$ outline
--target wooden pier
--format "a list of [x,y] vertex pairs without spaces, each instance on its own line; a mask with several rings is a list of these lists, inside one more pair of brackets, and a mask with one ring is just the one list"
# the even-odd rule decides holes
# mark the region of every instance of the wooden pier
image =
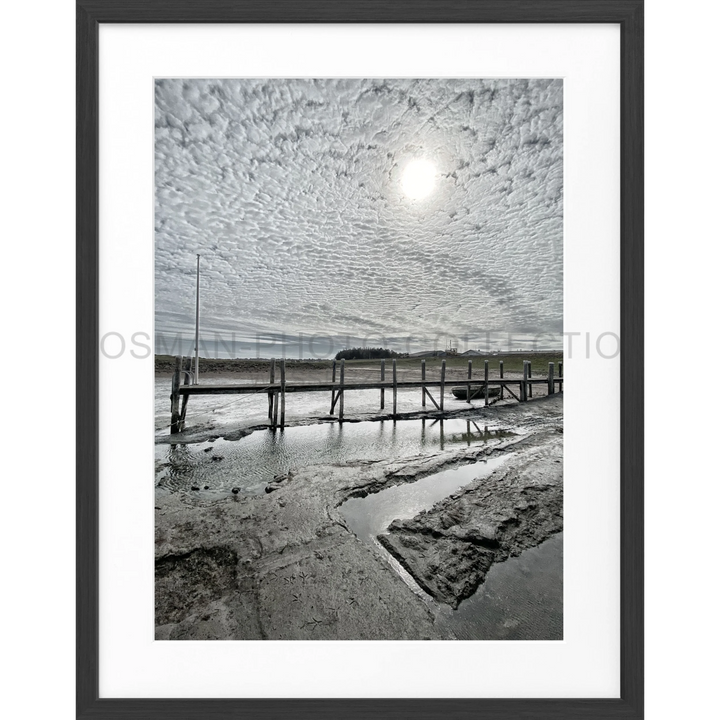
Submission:
[[[503,361],[499,365],[499,378],[489,377],[489,361],[485,360],[483,378],[479,380],[472,379],[472,360],[468,361],[467,379],[446,378],[446,361],[442,361],[438,378],[427,378],[425,360],[421,360],[421,380],[397,380],[397,360],[392,360],[392,380],[385,380],[385,360],[380,361],[380,381],[345,381],[345,360],[339,361],[339,380],[337,379],[338,361],[333,361],[331,382],[286,382],[285,361],[271,359],[268,383],[221,384],[191,384],[190,359],[178,356],[172,380],[171,399],[171,434],[184,431],[187,405],[190,395],[237,395],[268,394],[268,426],[274,429],[285,427],[285,399],[287,393],[312,392],[330,392],[330,415],[337,410],[339,422],[344,420],[344,394],[356,390],[379,390],[379,404],[382,411],[385,407],[385,390],[392,390],[392,417],[397,416],[397,389],[421,389],[422,408],[426,408],[426,399],[430,399],[440,417],[445,413],[444,401],[446,384],[467,387],[467,403],[481,391],[485,406],[489,404],[489,387],[500,387],[499,399],[506,398],[505,392],[519,402],[524,402],[531,398],[533,385],[545,385],[548,395],[563,390],[562,363],[558,364],[558,373],[556,377],[554,363],[549,362],[547,378],[532,377],[531,363],[524,360],[522,377],[513,379],[504,377]],[[439,388],[437,400],[428,388]],[[276,364],[279,364],[279,383],[277,379]]]

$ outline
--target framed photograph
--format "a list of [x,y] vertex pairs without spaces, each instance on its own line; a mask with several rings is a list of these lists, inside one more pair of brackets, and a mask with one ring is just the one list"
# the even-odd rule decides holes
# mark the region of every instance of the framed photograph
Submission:
[[503,717],[643,717],[643,5],[641,1],[323,3],[185,2],[86,2],[77,1],[77,717]]

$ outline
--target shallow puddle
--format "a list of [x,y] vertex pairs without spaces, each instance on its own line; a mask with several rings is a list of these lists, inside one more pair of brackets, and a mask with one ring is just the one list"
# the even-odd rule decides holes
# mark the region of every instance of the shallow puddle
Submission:
[[485,477],[503,464],[505,457],[499,456],[487,460],[453,467],[425,477],[413,482],[394,486],[361,498],[351,498],[341,505],[339,509],[351,530],[361,539],[371,543],[377,535],[384,533],[391,522],[395,519],[408,519],[414,517],[424,510],[429,510],[438,502],[477,478]]
[[462,602],[457,610],[440,619],[439,626],[450,628],[459,640],[563,640],[563,533],[558,533],[534,548],[527,549],[519,555],[492,566],[485,579],[473,596]]
[[457,610],[435,602],[417,584],[409,573],[377,542],[377,536],[385,532],[393,519],[409,519],[430,508],[476,478],[485,477],[503,464],[503,456],[482,462],[455,467],[413,482],[389,488],[363,498],[351,498],[339,508],[349,527],[361,540],[370,544],[395,570],[415,593],[431,604],[437,613],[439,626],[449,630],[460,640],[563,640],[562,532],[538,545],[493,566],[474,595],[462,602]]

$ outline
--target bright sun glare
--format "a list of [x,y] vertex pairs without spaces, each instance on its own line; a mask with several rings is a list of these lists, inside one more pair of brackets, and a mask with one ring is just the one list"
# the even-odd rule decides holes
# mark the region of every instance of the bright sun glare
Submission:
[[410,162],[406,167],[402,177],[402,184],[403,190],[407,197],[414,200],[423,198],[430,194],[434,188],[436,172],[435,166],[430,161],[422,159],[418,159]]

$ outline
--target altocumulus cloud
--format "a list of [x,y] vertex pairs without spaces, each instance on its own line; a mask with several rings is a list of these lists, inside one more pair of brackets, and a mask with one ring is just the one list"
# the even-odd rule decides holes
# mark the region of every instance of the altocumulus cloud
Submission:
[[[194,319],[195,253],[202,255],[202,315],[204,332],[271,333],[365,337],[431,337],[447,333],[477,338],[481,332],[559,333],[562,329],[563,112],[561,80],[187,80],[156,81],[155,175],[156,181],[155,244],[156,331],[192,334]],[[437,172],[433,193],[413,200],[403,193],[402,175],[407,164],[418,157],[431,161]]]

